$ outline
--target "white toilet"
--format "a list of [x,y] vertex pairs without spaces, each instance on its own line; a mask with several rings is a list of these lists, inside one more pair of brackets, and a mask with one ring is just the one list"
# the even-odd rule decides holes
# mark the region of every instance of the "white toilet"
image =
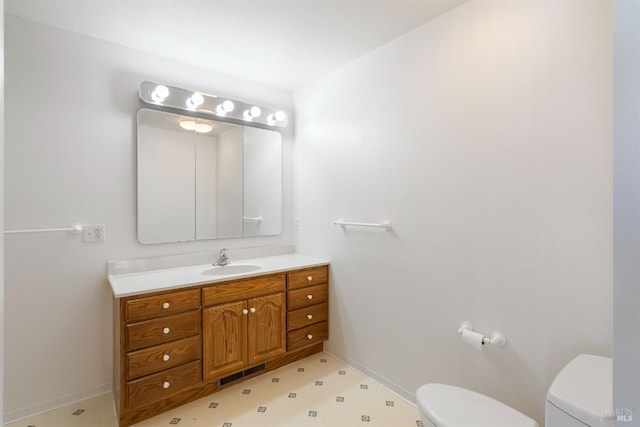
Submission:
[[420,387],[416,393],[416,399],[424,427],[539,427],[535,421],[501,402],[479,393],[459,387],[442,384],[427,384]]
[[[545,427],[610,427],[613,421],[606,419],[606,411],[612,407],[612,381],[611,358],[588,355],[580,355],[564,367],[556,377],[548,391],[545,407]],[[442,384],[425,384],[416,391],[416,399],[424,427],[539,427],[535,421],[503,403],[481,394],[459,387]]]
[[545,427],[608,427],[613,425],[613,420],[608,417],[607,411],[612,411],[612,358],[582,354],[577,357],[567,364],[555,378],[547,394],[545,406]]

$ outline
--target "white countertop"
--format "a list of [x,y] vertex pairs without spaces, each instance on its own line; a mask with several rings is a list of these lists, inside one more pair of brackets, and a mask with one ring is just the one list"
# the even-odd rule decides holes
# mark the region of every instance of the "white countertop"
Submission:
[[[229,267],[242,266],[256,266],[256,270],[248,272],[235,274],[207,275],[202,273],[213,269],[212,264],[203,264],[191,266],[121,274],[109,274],[108,279],[115,298],[119,298],[129,296],[174,289],[203,284],[214,283],[233,279],[258,276],[290,270],[324,265],[328,265],[329,261],[317,258],[296,254],[281,255],[231,261]],[[214,267],[223,271],[224,267]]]

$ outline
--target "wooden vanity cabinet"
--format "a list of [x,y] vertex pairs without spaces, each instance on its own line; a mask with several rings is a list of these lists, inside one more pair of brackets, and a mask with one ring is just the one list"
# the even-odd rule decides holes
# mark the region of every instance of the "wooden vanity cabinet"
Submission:
[[[249,365],[255,365],[286,353],[286,309],[285,292],[254,298],[249,301],[249,318],[248,341]],[[255,313],[251,310],[255,309]]]
[[328,290],[327,285],[328,265],[268,275],[201,285],[189,288],[121,298],[115,300],[114,309],[115,326],[114,391],[120,427],[125,427],[214,392],[225,384],[280,367],[322,351],[324,341],[328,336]]
[[114,386],[116,402],[123,425],[131,424],[126,417],[128,413],[134,412],[143,407],[156,407],[162,402],[201,384],[201,302],[199,289],[188,289],[179,291],[158,293],[116,300],[116,347],[114,377]]
[[294,351],[320,343],[328,339],[328,266],[321,266],[287,273],[287,351]]
[[218,305],[203,309],[203,371],[205,380],[214,380],[247,368],[286,353],[286,313],[284,292],[277,293],[236,302]]
[[[205,380],[214,380],[286,353],[286,307],[285,303],[286,275],[275,275],[229,282],[203,289],[203,304],[223,303],[203,308],[203,371]],[[226,301],[236,299],[241,296],[245,298],[231,302]]]

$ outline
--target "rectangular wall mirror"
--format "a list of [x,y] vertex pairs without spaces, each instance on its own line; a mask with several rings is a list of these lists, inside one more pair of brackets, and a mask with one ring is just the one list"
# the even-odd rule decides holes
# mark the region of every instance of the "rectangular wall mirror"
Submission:
[[138,240],[142,243],[180,242],[207,239],[275,235],[282,232],[282,149],[281,134],[276,131],[209,120],[149,109],[140,109],[137,114]]

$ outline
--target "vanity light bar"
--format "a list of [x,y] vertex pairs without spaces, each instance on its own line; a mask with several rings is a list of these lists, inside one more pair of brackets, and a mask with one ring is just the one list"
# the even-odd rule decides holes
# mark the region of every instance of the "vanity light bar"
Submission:
[[207,114],[212,116],[229,118],[276,127],[287,127],[288,119],[286,112],[252,104],[245,103],[241,101],[229,99],[171,86],[164,85],[147,81],[141,82],[139,95],[141,100],[150,104],[175,108],[183,110]]

